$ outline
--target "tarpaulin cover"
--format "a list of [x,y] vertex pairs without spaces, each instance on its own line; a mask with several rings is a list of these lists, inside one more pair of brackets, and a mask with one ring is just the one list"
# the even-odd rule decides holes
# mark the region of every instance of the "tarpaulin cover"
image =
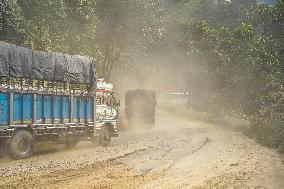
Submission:
[[92,58],[75,55],[66,55],[58,53],[54,53],[38,51],[34,51],[30,49],[19,47],[15,45],[0,41],[0,76],[6,76],[26,78],[39,79],[51,81],[68,81],[72,83],[95,83],[95,66]]
[[9,52],[11,51],[10,49],[10,45],[2,42],[0,42],[0,75],[3,76],[9,76]]

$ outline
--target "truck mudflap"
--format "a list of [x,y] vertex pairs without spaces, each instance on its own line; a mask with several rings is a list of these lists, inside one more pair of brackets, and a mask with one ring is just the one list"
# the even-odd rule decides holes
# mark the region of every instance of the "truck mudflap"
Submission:
[[5,140],[0,140],[0,157],[5,157],[7,154],[7,144]]
[[8,127],[1,127],[0,130],[0,140],[3,139],[12,137],[15,129],[7,126]]

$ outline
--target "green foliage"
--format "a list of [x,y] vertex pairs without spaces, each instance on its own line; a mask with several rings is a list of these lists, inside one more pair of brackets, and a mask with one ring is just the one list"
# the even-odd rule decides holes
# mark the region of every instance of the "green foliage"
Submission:
[[278,148],[278,152],[284,154],[284,139],[283,139]]
[[3,40],[9,41],[17,44],[21,43],[23,39],[22,36],[24,32],[23,25],[23,19],[22,12],[16,0],[4,0],[0,1],[0,39]]
[[269,119],[262,117],[255,117],[252,121],[252,134],[261,144],[274,148],[279,148],[280,151],[281,149],[282,147],[283,149],[284,129],[284,121],[278,118],[273,118]]
[[[268,92],[269,83],[270,74],[276,72],[279,67],[279,63],[276,51],[274,41],[267,38],[259,38],[254,33],[251,25],[243,23],[231,31],[225,28],[215,29],[211,27],[205,22],[196,22],[189,20],[181,25],[183,29],[183,34],[181,37],[182,45],[185,49],[186,53],[198,57],[193,63],[192,67],[202,70],[203,74],[189,73],[195,76],[191,81],[196,80],[196,83],[191,83],[191,90],[206,93],[210,93],[214,96],[217,94],[222,97],[226,98],[228,102],[221,103],[220,106],[227,104],[229,109],[235,106],[234,110],[241,108],[240,112],[235,111],[235,113],[240,113],[248,115],[256,111],[259,107],[257,103],[258,95],[263,93],[265,87]],[[202,90],[197,82],[203,81],[207,77],[206,83],[213,83],[212,88],[205,84]],[[212,98],[207,95],[205,98]],[[260,85],[266,83],[267,85]],[[195,88],[197,85],[198,89]]]
[[97,41],[96,30],[99,22],[97,16],[95,15],[96,1],[88,0],[71,1],[63,0],[21,0],[5,1],[5,0],[0,3],[1,8],[0,11],[1,20],[0,25],[0,36],[2,40],[31,48],[35,50],[48,51],[54,51],[72,54],[78,54],[96,57],[100,58],[100,48]]

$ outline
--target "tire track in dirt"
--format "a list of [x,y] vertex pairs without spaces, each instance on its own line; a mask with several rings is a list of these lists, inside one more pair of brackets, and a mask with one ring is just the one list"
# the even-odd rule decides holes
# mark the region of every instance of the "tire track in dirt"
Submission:
[[120,188],[121,185],[125,185],[129,182],[135,186],[137,186],[137,184],[141,184],[142,176],[138,176],[131,170],[120,163],[115,161],[106,161],[102,162],[99,162],[79,169],[48,171],[43,172],[31,173],[25,175],[21,175],[6,177],[4,178],[4,182],[1,178],[0,184],[1,188],[115,188]]

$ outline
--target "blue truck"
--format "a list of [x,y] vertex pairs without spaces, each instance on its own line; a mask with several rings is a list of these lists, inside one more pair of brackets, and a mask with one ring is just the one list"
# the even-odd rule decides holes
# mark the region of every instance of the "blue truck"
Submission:
[[106,145],[110,142],[110,138],[117,135],[117,131],[111,123],[106,122],[98,128],[96,126],[97,119],[96,112],[96,85],[95,64],[93,58],[74,55],[67,55],[59,53],[53,53],[36,51],[0,41],[0,155],[8,154],[15,159],[21,159],[29,157],[33,154],[41,143],[55,143],[65,144],[67,148],[72,148],[80,141],[91,141],[95,143],[99,142]]

